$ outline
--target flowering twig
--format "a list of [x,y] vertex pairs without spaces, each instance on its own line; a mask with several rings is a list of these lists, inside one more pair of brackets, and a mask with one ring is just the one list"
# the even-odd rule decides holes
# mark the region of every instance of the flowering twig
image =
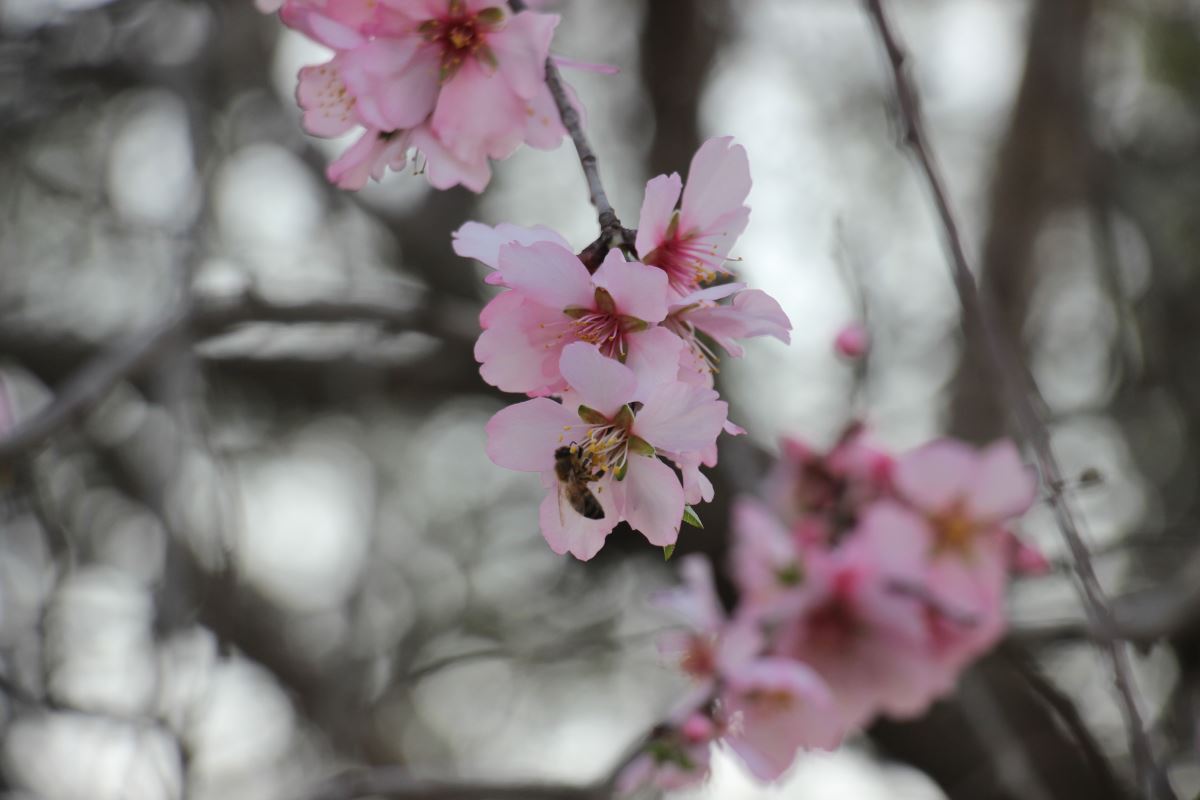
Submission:
[[[610,246],[621,246],[624,242],[623,229],[604,188],[599,172],[598,159],[583,129],[582,119],[569,98],[560,73],[552,58],[548,58],[545,67],[546,82],[557,106],[562,123],[572,138],[588,186],[591,202],[597,211],[602,238]],[[519,12],[528,8],[523,0],[509,0],[514,11]]]
[[[1093,566],[1080,527],[1064,493],[1065,482],[1050,440],[1050,436],[1030,396],[1026,375],[1011,348],[1001,338],[987,305],[982,302],[940,174],[925,136],[917,91],[905,68],[906,54],[890,25],[881,0],[864,0],[864,5],[878,33],[892,71],[905,144],[909,147],[926,179],[935,204],[949,251],[953,277],[965,321],[982,339],[987,355],[1007,396],[1017,422],[1036,459],[1058,525],[1068,545],[1088,616],[1095,627],[1105,631],[1112,631],[1112,612]],[[1174,798],[1174,794],[1158,770],[1136,696],[1126,644],[1106,635],[1098,643],[1111,662],[1116,690],[1129,737],[1130,748],[1141,791],[1146,798]]]

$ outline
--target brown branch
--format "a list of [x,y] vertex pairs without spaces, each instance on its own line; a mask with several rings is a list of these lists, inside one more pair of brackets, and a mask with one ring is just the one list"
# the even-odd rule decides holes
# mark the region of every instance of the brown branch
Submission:
[[170,344],[181,336],[201,340],[222,335],[241,325],[256,323],[366,323],[382,325],[392,330],[418,331],[450,339],[473,338],[474,312],[459,304],[434,304],[411,310],[369,301],[319,301],[290,305],[272,305],[252,292],[232,300],[214,301],[177,308],[155,325],[119,340],[101,352],[65,380],[51,401],[0,440],[0,466],[12,463],[34,451],[106,396],[121,380],[138,372],[172,349]]
[[[1112,631],[1112,613],[1093,566],[1079,525],[1063,491],[1065,483],[1047,431],[1031,398],[1028,377],[1011,348],[1000,337],[988,306],[982,302],[944,186],[925,135],[917,92],[905,68],[907,57],[890,25],[881,0],[864,0],[864,5],[875,26],[891,67],[905,142],[924,175],[935,204],[949,251],[953,278],[964,316],[964,326],[970,326],[981,337],[989,362],[998,377],[1017,422],[1034,453],[1058,525],[1068,545],[1090,622],[1103,630]],[[1111,662],[1117,695],[1128,732],[1130,749],[1142,793],[1148,798],[1174,798],[1174,794],[1159,772],[1138,704],[1126,645],[1108,636],[1098,642]]]
[[368,769],[349,771],[330,779],[307,796],[307,800],[350,800],[361,797],[371,796],[391,798],[395,800],[597,800],[606,796],[595,787],[545,783],[495,783],[417,779],[399,767],[376,767]]
[[[545,68],[547,85],[557,106],[562,123],[572,138],[588,187],[591,202],[597,212],[602,237],[611,246],[622,246],[625,242],[622,226],[605,191],[599,172],[598,159],[583,129],[583,123],[577,110],[571,102],[561,75],[552,59],[547,59]],[[528,9],[524,0],[509,0],[515,13]]]

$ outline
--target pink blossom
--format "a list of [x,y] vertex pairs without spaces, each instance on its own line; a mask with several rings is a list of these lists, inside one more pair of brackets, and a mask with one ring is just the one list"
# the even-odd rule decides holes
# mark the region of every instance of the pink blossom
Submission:
[[843,327],[836,336],[834,342],[834,348],[837,354],[847,359],[854,360],[860,359],[867,353],[870,342],[870,336],[865,326],[857,322],[853,322]]
[[[728,409],[725,403],[717,400],[716,393],[676,383],[660,385],[636,412],[630,405],[638,391],[638,381],[632,369],[603,355],[595,345],[577,341],[562,349],[559,368],[569,391],[563,403],[540,397],[502,409],[489,421],[487,451],[494,463],[511,469],[541,473],[548,493],[540,508],[541,530],[554,552],[571,553],[583,561],[596,555],[614,526],[623,519],[658,547],[675,543],[684,507],[684,491],[674,471],[658,457],[662,452],[689,453],[708,447],[719,435]],[[571,448],[581,471],[587,475],[586,485],[604,511],[599,518],[587,518],[565,501],[555,471],[556,450]]]
[[643,753],[630,762],[618,777],[616,788],[620,794],[630,794],[645,786],[652,786],[665,791],[679,790],[698,785],[709,777],[711,762],[711,743],[721,735],[721,728],[712,718],[698,711],[693,711],[680,724],[668,726],[650,741]]
[[792,764],[801,748],[835,749],[846,732],[839,723],[835,709],[835,699],[825,681],[806,665],[786,658],[760,658],[730,673],[721,694],[723,709],[732,722],[724,741],[742,760],[751,774],[763,781],[777,780]]
[[657,176],[647,184],[639,221],[636,249],[642,261],[666,271],[673,294],[682,299],[728,272],[724,263],[731,248],[748,224],[750,210],[745,204],[751,185],[748,161],[744,148],[733,144],[731,136],[706,140],[692,159],[685,188],[678,174]]
[[537,395],[561,393],[567,385],[558,368],[560,352],[571,342],[580,341],[597,345],[604,355],[627,364],[639,379],[634,399],[643,401],[658,384],[675,378],[683,342],[658,324],[666,315],[666,280],[662,272],[636,262],[627,262],[619,251],[611,251],[593,276],[571,251],[549,240],[526,246],[512,243],[499,247],[499,282],[510,288],[493,299],[480,315],[483,331],[474,350],[484,379],[502,390]]
[[[733,357],[741,357],[744,351],[735,340],[759,336],[771,336],[785,343],[790,343],[791,322],[777,302],[762,290],[745,290],[743,284],[732,283],[698,290],[683,298],[673,301],[663,325],[681,338],[687,346],[681,357],[679,380],[712,387],[714,373],[718,371],[719,356],[696,333],[703,333]],[[724,299],[732,299],[727,303],[718,303]]]
[[569,243],[556,232],[546,226],[538,225],[528,228],[502,222],[494,227],[470,220],[453,233],[453,248],[456,255],[477,260],[493,270],[485,279],[486,283],[497,284],[501,283],[499,256],[501,247],[506,244],[530,245],[539,242],[551,242],[566,250],[571,250]]
[[880,502],[865,511],[862,523],[837,549],[827,554],[812,550],[808,555],[803,583],[783,619],[774,652],[808,663],[828,684],[836,700],[838,721],[844,729],[858,728],[880,712],[907,718],[922,712],[934,698],[948,690],[952,681],[931,654],[926,605],[921,599],[895,590],[898,585],[920,586],[925,577],[923,555],[926,539],[923,527],[894,503]]
[[781,596],[797,589],[804,577],[804,556],[801,541],[783,526],[764,504],[751,498],[739,498],[734,505],[732,516],[733,543],[732,548],[732,563],[743,607],[752,612],[769,606]]

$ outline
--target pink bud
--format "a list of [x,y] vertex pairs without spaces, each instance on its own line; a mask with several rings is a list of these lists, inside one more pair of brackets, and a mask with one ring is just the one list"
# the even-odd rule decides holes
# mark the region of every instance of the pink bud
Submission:
[[864,356],[868,351],[870,340],[868,331],[861,323],[853,322],[842,328],[837,335],[834,342],[834,349],[841,356],[845,358],[855,360]]
[[716,734],[716,729],[711,719],[707,716],[698,712],[690,715],[683,723],[679,729],[684,738],[692,742],[700,743],[712,740]]

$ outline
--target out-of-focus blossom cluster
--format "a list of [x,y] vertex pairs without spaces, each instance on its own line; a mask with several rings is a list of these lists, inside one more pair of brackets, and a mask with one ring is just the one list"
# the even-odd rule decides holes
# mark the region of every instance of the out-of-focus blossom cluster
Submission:
[[671,789],[700,781],[707,775],[710,742],[730,746],[757,778],[770,782],[786,771],[801,748],[830,748],[880,715],[903,719],[922,714],[934,700],[952,690],[962,669],[996,643],[1005,629],[1004,593],[1012,573],[1045,565],[1037,552],[1019,541],[1010,526],[1035,501],[1036,481],[1010,442],[1002,441],[980,450],[954,440],[939,440],[896,457],[871,443],[860,426],[853,426],[829,452],[819,453],[797,441],[784,441],[781,458],[764,485],[763,499],[741,498],[735,502],[730,572],[739,602],[728,616],[717,599],[708,562],[698,555],[683,560],[684,585],[659,598],[687,627],[666,637],[661,646],[695,682],[697,688],[624,775],[627,790],[648,783]]
[[499,466],[540,473],[548,492],[540,511],[541,530],[554,551],[587,560],[597,553],[616,524],[623,520],[657,546],[673,546],[691,505],[712,499],[713,487],[700,468],[716,464],[718,434],[742,432],[727,419],[727,406],[712,386],[721,348],[733,357],[743,354],[737,339],[767,335],[789,342],[790,323],[775,299],[732,281],[725,258],[748,222],[749,165],[745,150],[727,137],[706,141],[692,160],[686,188],[677,173],[649,181],[635,242],[612,247],[598,264],[586,264],[563,238],[550,229],[468,223],[455,234],[455,251],[493,269],[486,281],[503,288],[480,314],[483,331],[474,350],[485,381],[503,390],[534,398],[502,410],[488,423],[488,454]]
[[502,0],[256,0],[261,11],[278,11],[282,22],[334,51],[328,62],[300,69],[296,95],[308,133],[329,139],[360,129],[361,137],[328,168],[328,178],[342,188],[361,189],[369,177],[379,181],[387,169],[402,170],[413,148],[424,156],[424,171],[431,185],[442,190],[460,184],[479,193],[491,179],[489,160],[506,158],[523,143],[546,150],[557,147],[565,132],[543,74],[558,16],[528,11],[513,14]]

